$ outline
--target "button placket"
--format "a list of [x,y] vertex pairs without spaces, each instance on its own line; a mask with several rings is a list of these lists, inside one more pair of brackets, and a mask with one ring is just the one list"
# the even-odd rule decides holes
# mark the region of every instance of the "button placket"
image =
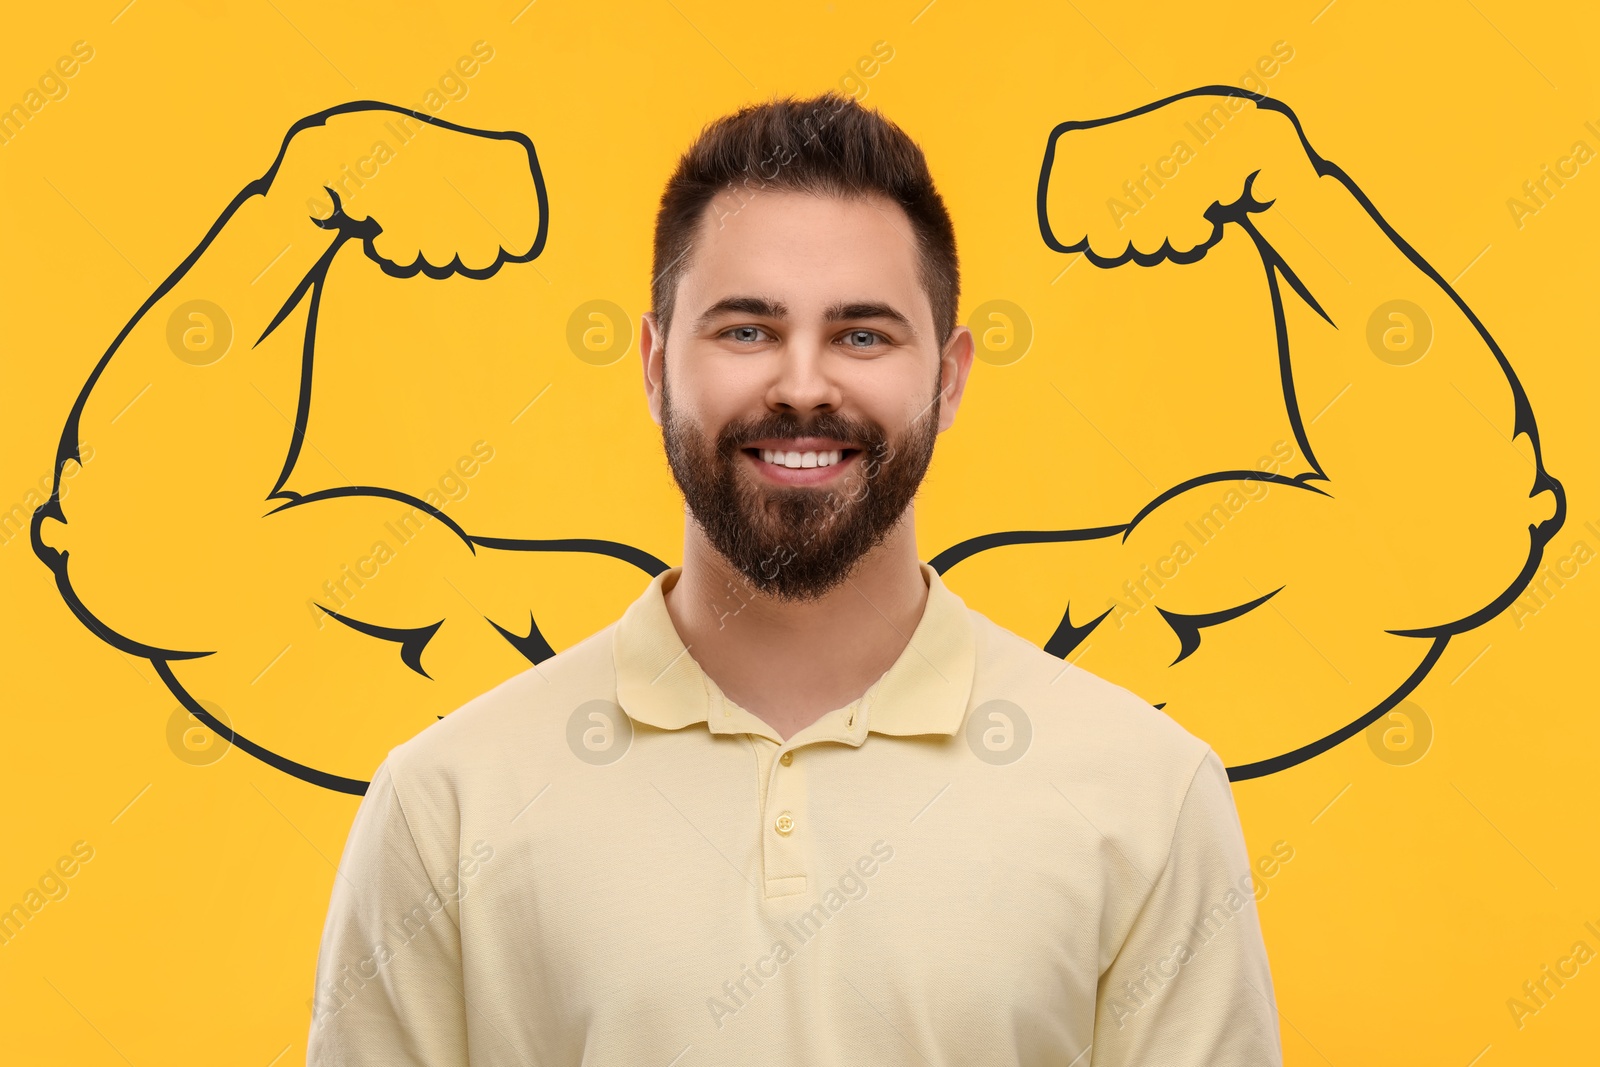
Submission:
[[763,768],[767,774],[766,793],[761,830],[768,897],[788,896],[806,891],[804,832],[804,771],[794,763],[792,749],[773,759],[775,747],[763,750]]

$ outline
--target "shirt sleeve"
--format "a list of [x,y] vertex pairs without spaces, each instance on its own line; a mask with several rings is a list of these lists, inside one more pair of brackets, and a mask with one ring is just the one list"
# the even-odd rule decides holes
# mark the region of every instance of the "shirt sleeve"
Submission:
[[1253,892],[1251,867],[1225,767],[1209,748],[1190,784],[1178,816],[1166,864],[1157,876],[1124,942],[1099,981],[1091,1067],[1131,1067],[1156,1064],[1175,1067],[1281,1067],[1282,1056],[1274,992]]
[[308,1044],[307,1067],[465,1067],[468,1059],[457,897],[440,892],[423,861],[396,788],[392,755],[378,769],[357,811],[336,876],[318,956],[313,1017]]

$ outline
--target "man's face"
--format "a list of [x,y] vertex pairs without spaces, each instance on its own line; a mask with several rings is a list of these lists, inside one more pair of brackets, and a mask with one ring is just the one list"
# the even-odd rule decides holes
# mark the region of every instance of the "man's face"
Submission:
[[844,199],[764,190],[730,213],[724,205],[709,208],[676,293],[670,338],[663,342],[647,316],[645,342],[647,383],[652,351],[661,359],[661,387],[650,396],[673,473],[694,518],[714,547],[760,591],[787,600],[814,600],[837,586],[901,522],[927,469],[937,434],[953,417],[970,359],[970,342],[963,327],[945,349],[966,355],[952,359],[945,403],[940,392],[945,360],[937,342],[929,299],[920,282],[914,236],[904,211],[886,199]]

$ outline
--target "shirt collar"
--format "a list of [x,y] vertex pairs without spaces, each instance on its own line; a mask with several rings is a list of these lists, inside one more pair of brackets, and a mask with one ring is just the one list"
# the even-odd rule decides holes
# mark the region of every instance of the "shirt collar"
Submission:
[[[845,708],[837,709],[790,739],[790,744],[826,738],[859,747],[868,732],[898,735],[955,734],[965,717],[975,669],[975,642],[968,609],[928,563],[917,564],[929,591],[924,611],[900,656],[864,694]],[[682,574],[680,565],[659,573],[620,618],[612,637],[618,702],[632,720],[670,731],[705,722],[712,733],[758,733],[779,741],[776,732],[758,717],[732,703],[687,651],[667,611],[664,595]]]

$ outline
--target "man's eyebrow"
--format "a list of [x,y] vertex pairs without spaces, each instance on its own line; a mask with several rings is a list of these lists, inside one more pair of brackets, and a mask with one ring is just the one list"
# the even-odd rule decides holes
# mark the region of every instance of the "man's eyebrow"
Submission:
[[876,318],[889,320],[915,333],[915,327],[908,317],[889,305],[876,302],[856,302],[854,303],[840,303],[830,306],[825,313],[825,319],[830,322]]
[[780,301],[758,296],[730,296],[715,302],[698,318],[695,324],[696,332],[708,325],[711,321],[720,315],[730,313],[742,313],[770,319],[779,319],[786,318],[788,314],[788,307]]
[[[730,313],[746,314],[771,319],[786,319],[790,311],[783,302],[766,297],[747,295],[724,297],[711,305],[696,321],[695,328],[697,332],[710,324],[718,316]],[[890,305],[879,302],[840,302],[828,307],[824,313],[825,321],[833,322],[868,319],[887,319],[914,333],[916,328],[907,316]]]

